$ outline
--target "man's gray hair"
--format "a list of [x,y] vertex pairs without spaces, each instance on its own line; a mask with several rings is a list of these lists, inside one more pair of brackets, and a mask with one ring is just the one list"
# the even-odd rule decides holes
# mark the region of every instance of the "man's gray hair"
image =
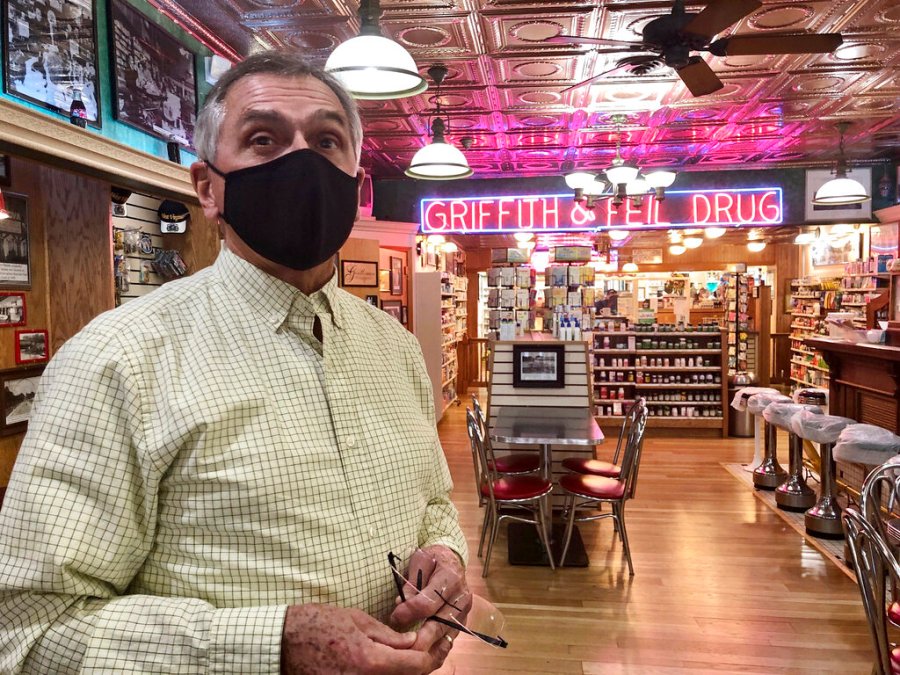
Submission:
[[211,89],[198,116],[194,137],[195,147],[201,160],[215,161],[219,131],[225,114],[225,99],[228,92],[235,83],[248,76],[263,74],[285,77],[313,77],[323,82],[335,93],[347,117],[350,127],[349,131],[357,162],[360,157],[363,131],[358,109],[354,99],[335,77],[314,65],[297,53],[284,50],[271,50],[254,54],[229,69]]

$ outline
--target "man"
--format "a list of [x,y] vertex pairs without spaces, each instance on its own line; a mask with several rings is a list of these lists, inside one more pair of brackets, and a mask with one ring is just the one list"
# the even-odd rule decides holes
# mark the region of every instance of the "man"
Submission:
[[[195,139],[200,159],[190,170],[204,213],[224,229],[224,249],[213,266],[100,317],[64,345],[46,370],[0,518],[0,672],[426,673],[441,665],[456,633],[428,616],[454,617],[470,603],[462,566],[467,551],[449,495],[450,477],[435,431],[431,388],[416,341],[396,321],[336,287],[333,258],[352,228],[363,171],[358,166],[362,130],[354,103],[333,79],[286,52],[254,55],[229,71],[210,93],[197,122]],[[411,585],[400,603],[388,563],[389,551],[406,557]]]

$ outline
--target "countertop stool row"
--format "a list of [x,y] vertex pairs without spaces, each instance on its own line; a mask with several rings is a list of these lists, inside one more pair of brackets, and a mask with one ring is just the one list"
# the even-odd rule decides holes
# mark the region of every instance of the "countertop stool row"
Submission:
[[[805,512],[805,526],[808,533],[815,536],[830,538],[843,538],[840,508],[836,502],[835,459],[845,462],[876,466],[897,454],[896,445],[888,437],[898,438],[884,430],[870,425],[858,424],[852,419],[824,414],[820,406],[795,403],[792,399],[773,389],[759,388],[745,388],[736,394],[731,406],[739,410],[746,410],[764,421],[764,453],[761,463],[753,469],[753,482],[757,489],[774,490],[776,503],[780,509]],[[818,496],[805,480],[802,463],[804,439],[819,444],[821,461],[820,476],[821,491]],[[777,432],[780,428],[789,434],[789,464],[787,472],[779,463],[777,456]]]

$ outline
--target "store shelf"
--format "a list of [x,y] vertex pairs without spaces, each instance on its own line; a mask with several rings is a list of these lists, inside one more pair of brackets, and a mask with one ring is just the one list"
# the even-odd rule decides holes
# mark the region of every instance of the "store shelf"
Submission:
[[792,294],[792,299],[820,299],[822,291],[814,294]]
[[792,376],[791,375],[791,380],[796,382],[804,386],[826,390],[829,389],[827,385],[818,384],[814,384],[811,382]]
[[848,278],[864,278],[869,277],[886,278],[890,278],[890,273],[868,273],[864,274],[845,274],[841,276]]
[[454,375],[454,376],[447,380],[442,383],[442,389],[449,385],[450,384],[456,381],[458,375]]
[[635,370],[638,368],[634,366],[595,366],[592,368],[596,371],[598,370],[605,371],[624,371]]
[[821,316],[818,314],[812,313],[808,313],[792,312],[791,316],[796,317],[801,317],[818,318]]
[[635,399],[605,399],[595,398],[593,402],[603,404],[626,403],[633,403]]
[[721,354],[721,349],[637,349],[633,351],[637,354],[643,354],[694,355],[717,355]]
[[638,366],[637,370],[653,372],[678,372],[682,373],[701,372],[717,372],[722,371],[720,367],[693,366],[683,367],[660,367]]
[[647,424],[648,428],[721,428],[723,423],[723,417],[689,417],[657,416],[651,416],[647,418]]
[[722,402],[720,401],[692,401],[670,400],[647,400],[645,404],[650,405],[701,405],[716,406],[721,406]]
[[864,307],[869,303],[863,302],[843,302],[841,303],[842,307]]
[[811,351],[805,350],[800,349],[792,347],[791,351],[803,354],[810,355],[815,355],[815,353]]
[[840,289],[840,292],[845,293],[867,293],[879,291],[887,291],[890,289],[883,287],[872,287],[868,288],[844,288]]
[[610,355],[614,354],[623,355],[634,355],[636,350],[620,349],[595,349],[591,352],[596,355]]
[[654,384],[636,383],[636,386],[641,389],[686,389],[690,390],[705,389],[722,389],[722,383],[700,384],[686,384],[682,383],[666,384]]
[[806,363],[801,361],[797,361],[792,359],[791,363],[796,365],[803,366],[827,373],[831,371],[827,368],[824,368],[810,363]]

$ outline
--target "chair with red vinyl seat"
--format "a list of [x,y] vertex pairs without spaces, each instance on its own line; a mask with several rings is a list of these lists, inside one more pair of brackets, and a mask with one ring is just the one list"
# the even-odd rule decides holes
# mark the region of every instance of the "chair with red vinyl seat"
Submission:
[[[508,453],[500,456],[494,455],[494,459],[491,460],[496,468],[497,473],[511,476],[535,473],[541,469],[541,460],[539,450]],[[476,396],[472,394],[474,413],[485,446],[491,446],[485,415]]]
[[891,592],[900,582],[900,567],[885,539],[881,536],[875,526],[864,517],[856,508],[851,506],[843,511],[842,518],[846,538],[856,573],[859,588],[875,650],[876,662],[872,672],[876,675],[900,675],[900,647],[890,642],[887,632]]
[[[488,525],[490,525],[490,536],[482,576],[487,577],[492,551],[501,521],[507,519],[535,525],[549,560],[550,568],[556,568],[548,541],[545,497],[553,490],[552,482],[536,475],[508,476],[500,474],[494,467],[492,451],[483,441],[482,434],[475,416],[472,411],[467,409],[467,429],[473,453],[480,465],[480,479],[479,490],[486,500],[485,518],[482,527],[478,555],[481,556]],[[512,512],[500,512],[503,507],[512,507]],[[533,517],[520,515],[520,511],[530,512]]]
[[[634,574],[633,566],[624,518],[625,502],[634,497],[642,451],[644,435],[648,415],[646,405],[638,408],[633,422],[626,436],[621,471],[618,478],[574,473],[562,476],[559,481],[559,485],[566,494],[566,503],[565,510],[568,515],[567,525],[563,550],[559,565],[564,566],[575,522],[585,522],[607,518],[612,518],[622,540],[624,552],[627,560],[630,574]],[[596,506],[608,502],[612,507],[611,512],[577,517],[578,509],[587,506]]]
[[562,465],[566,470],[580,474],[601,476],[611,478],[618,478],[622,472],[619,462],[625,441],[640,411],[646,404],[644,398],[638,398],[630,407],[623,419],[619,432],[616,448],[611,462],[595,459],[576,457],[567,458],[562,461]]

